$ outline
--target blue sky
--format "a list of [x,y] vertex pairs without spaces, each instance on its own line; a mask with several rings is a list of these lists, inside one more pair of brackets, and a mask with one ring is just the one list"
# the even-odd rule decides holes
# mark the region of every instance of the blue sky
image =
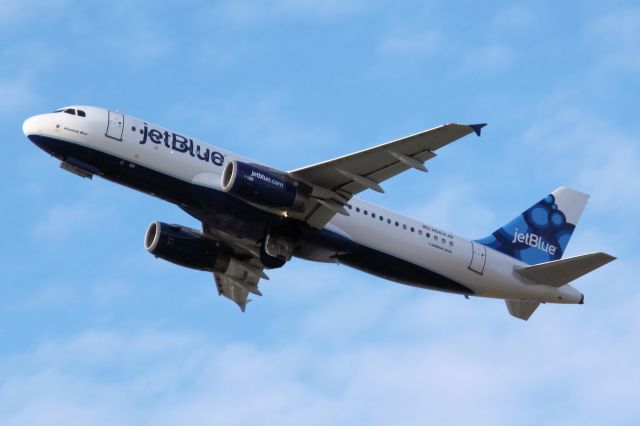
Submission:
[[[639,263],[640,153],[637,99],[640,94],[640,7],[631,1],[540,2],[269,0],[225,2],[95,2],[29,0],[0,3],[0,130],[6,151],[0,190],[4,201],[0,293],[0,423],[4,425],[219,424],[526,424],[639,424],[640,292],[635,269]],[[27,141],[20,131],[24,118],[68,104],[90,104],[124,111],[283,169],[293,169],[448,122],[489,122],[482,138],[468,137],[440,151],[426,175],[411,171],[385,184],[386,195],[364,193],[365,198],[475,239],[486,235],[558,186],[568,185],[593,195],[566,255],[605,250],[620,259],[575,283],[586,295],[585,306],[542,306],[527,323],[509,317],[502,301],[455,296],[396,285],[339,266],[293,261],[261,286],[264,294],[242,315],[235,305],[217,296],[211,277],[154,259],[142,247],[146,225],[155,220],[198,226],[178,208],[99,179],[86,181],[60,170],[56,162]]]

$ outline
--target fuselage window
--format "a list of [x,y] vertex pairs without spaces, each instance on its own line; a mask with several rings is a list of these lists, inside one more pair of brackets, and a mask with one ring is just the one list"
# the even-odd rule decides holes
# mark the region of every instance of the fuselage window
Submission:
[[364,215],[368,215],[368,211],[366,210],[364,210]]
[[371,218],[375,218],[376,216],[376,214],[372,212],[371,216],[373,217]]
[[436,241],[438,241],[438,239],[437,235],[434,235],[433,239]]
[[350,209],[352,209],[352,205],[349,204],[347,205],[348,209],[352,210]]
[[382,221],[383,221],[384,217],[383,219],[383,216],[379,216],[379,220]]
[[423,231],[422,230],[418,230],[418,234],[421,235],[423,234]]
[[77,110],[77,115],[81,117],[86,117],[85,111],[81,110]]
[[430,233],[427,232],[426,235],[427,238],[430,238]]
[[406,230],[407,229],[407,225],[405,224],[403,224],[402,228]]
[[64,112],[69,114],[73,115],[77,114],[75,112],[75,109],[69,108],[68,108],[64,110]]
[[397,227],[399,226],[399,222],[397,220],[395,223],[396,228]]
[[410,228],[411,232],[414,232],[415,231],[414,227],[412,227]]
[[453,241],[449,241],[449,244],[452,248],[453,246]]
[[441,240],[442,243],[445,243],[445,239],[443,237]]
[[360,212],[360,208],[358,207],[356,207],[356,212]]
[[390,224],[391,224],[392,220],[391,222],[391,219],[387,219],[387,223]]

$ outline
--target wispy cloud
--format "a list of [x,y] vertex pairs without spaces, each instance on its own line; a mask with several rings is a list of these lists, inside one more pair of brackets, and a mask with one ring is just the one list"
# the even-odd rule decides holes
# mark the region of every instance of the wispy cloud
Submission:
[[55,18],[62,14],[67,7],[73,0],[54,0],[50,1],[44,0],[26,0],[19,3],[8,0],[0,1],[0,21],[3,25],[0,31],[10,29],[15,29],[15,27],[23,24],[27,21],[41,19],[45,17],[49,19]]
[[636,202],[640,197],[640,151],[635,138],[627,134],[620,128],[580,107],[556,106],[554,112],[548,115],[547,120],[535,122],[524,135],[528,145],[534,147],[535,151],[557,159],[567,159],[556,164],[565,175],[568,171],[574,174],[575,183],[592,194],[591,205],[613,216],[626,216],[639,213],[640,205]]
[[494,29],[498,29],[502,32],[506,30],[511,34],[515,31],[519,32],[528,31],[539,22],[539,13],[537,4],[528,2],[524,3],[510,2],[498,9],[493,18],[491,24]]
[[423,59],[437,52],[442,42],[440,34],[434,30],[429,30],[418,32],[409,32],[404,30],[400,31],[395,31],[389,34],[381,40],[378,48],[378,52],[383,55],[398,56],[411,56],[417,59]]
[[241,0],[214,6],[212,13],[220,15],[227,20],[239,24],[249,24],[274,19],[293,19],[303,21],[329,21],[347,17],[365,9],[367,3],[360,0],[341,1],[337,0],[304,0],[300,1],[290,0]]
[[[126,332],[91,330],[74,336],[45,342],[30,353],[6,361],[2,372],[5,378],[0,387],[0,418],[4,424],[72,424],[82,418],[95,424],[148,422],[173,425],[197,420],[199,424],[258,424],[267,421],[283,424],[350,424],[357,423],[384,424],[399,421],[407,425],[441,421],[510,424],[518,421],[530,398],[540,392],[554,392],[564,397],[548,400],[546,410],[533,414],[536,421],[581,422],[596,419],[611,419],[611,409],[615,409],[615,422],[628,422],[640,415],[637,406],[631,402],[639,390],[640,376],[632,366],[639,355],[640,321],[628,322],[639,300],[637,293],[624,308],[626,315],[614,315],[608,324],[594,323],[577,327],[584,317],[544,307],[522,333],[522,325],[500,311],[504,329],[497,337],[477,321],[444,321],[457,316],[451,304],[417,303],[425,312],[407,324],[408,317],[387,317],[388,312],[399,312],[408,307],[406,302],[380,311],[377,320],[365,315],[363,322],[379,330],[377,341],[342,343],[338,352],[301,338],[306,329],[302,328],[282,343],[258,344],[242,340],[221,345],[204,335],[180,331],[131,330]],[[566,405],[592,408],[566,412]],[[466,410],[457,410],[459,399],[466,400]],[[357,316],[362,310],[353,306],[350,314]],[[620,327],[614,338],[610,327]],[[396,341],[393,336],[399,332],[403,341]],[[377,327],[378,320],[387,323],[384,328]],[[310,312],[310,318],[327,313]],[[494,305],[486,312],[493,317]],[[48,417],[42,416],[42,409],[48,410]],[[438,307],[434,316],[428,309]],[[408,342],[406,327],[411,330]]]
[[[410,211],[411,216],[421,218],[427,222],[445,229],[454,230],[461,235],[470,238],[478,238],[490,234],[494,229],[490,228],[494,220],[494,208],[478,200],[476,188],[471,184],[463,182],[451,182],[444,188],[440,188],[431,193],[426,203],[414,206]],[[526,206],[514,206],[514,217],[519,213],[519,209]],[[473,217],[473,221],[468,221],[469,217]]]
[[77,201],[70,203],[59,203],[51,207],[34,227],[33,233],[36,238],[42,238],[48,240],[57,240],[64,239],[73,234],[91,227],[97,226],[103,218],[109,215],[110,208],[105,206],[87,202],[88,201]]
[[15,77],[0,81],[0,97],[2,97],[2,103],[0,103],[0,113],[5,114],[12,114],[26,110],[36,104],[40,101],[40,96],[33,90],[33,82],[29,79],[25,77]]
[[20,114],[42,102],[42,96],[38,91],[38,78],[55,60],[51,50],[43,43],[32,41],[18,43],[9,43],[0,47],[0,95],[2,99],[0,106],[0,112],[10,117]]
[[598,61],[598,66],[609,72],[638,72],[640,68],[640,47],[637,42],[640,37],[640,8],[635,6],[623,5],[604,14],[593,21],[587,28],[587,37],[590,42],[603,49]]
[[464,65],[478,71],[489,72],[498,72],[508,70],[515,62],[517,58],[517,53],[513,48],[506,44],[499,42],[491,42],[470,50],[470,52],[465,56]]
[[[250,93],[240,92],[230,98],[220,98],[208,100],[198,105],[180,105],[169,113],[175,119],[183,119],[195,127],[203,129],[209,142],[217,145],[225,144],[226,149],[234,149],[239,152],[258,158],[264,162],[270,162],[276,167],[296,168],[315,161],[323,153],[327,153],[327,147],[335,144],[341,139],[329,128],[325,128],[321,124],[304,121],[298,117],[286,94],[275,91],[270,93]],[[275,163],[287,159],[289,164]],[[288,156],[282,156],[282,152],[287,152]]]

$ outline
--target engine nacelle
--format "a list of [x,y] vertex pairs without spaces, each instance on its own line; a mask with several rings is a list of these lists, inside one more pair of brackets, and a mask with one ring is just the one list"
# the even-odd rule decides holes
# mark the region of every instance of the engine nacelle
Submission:
[[312,189],[304,184],[293,180],[283,174],[252,164],[235,161],[229,161],[225,167],[222,174],[221,186],[224,191],[244,200],[258,205],[272,208],[302,211],[308,196]]
[[220,273],[230,278],[255,286],[263,274],[260,268],[248,264],[231,256],[220,249],[216,242],[204,237],[201,232],[190,228],[158,222],[153,222],[149,226],[145,235],[144,244],[146,249],[155,256],[181,266],[193,269]]
[[192,229],[153,221],[147,229],[144,242],[146,248],[151,254],[178,265],[193,269],[215,272],[221,269],[228,257],[219,251],[214,242],[205,238],[197,231]]

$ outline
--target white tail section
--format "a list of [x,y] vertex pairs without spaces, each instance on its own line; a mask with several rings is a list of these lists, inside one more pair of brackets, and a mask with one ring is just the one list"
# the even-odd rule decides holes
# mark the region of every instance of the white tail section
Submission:
[[561,187],[552,192],[558,210],[564,214],[566,218],[566,222],[577,226],[577,224],[589,198],[589,195],[567,187]]

